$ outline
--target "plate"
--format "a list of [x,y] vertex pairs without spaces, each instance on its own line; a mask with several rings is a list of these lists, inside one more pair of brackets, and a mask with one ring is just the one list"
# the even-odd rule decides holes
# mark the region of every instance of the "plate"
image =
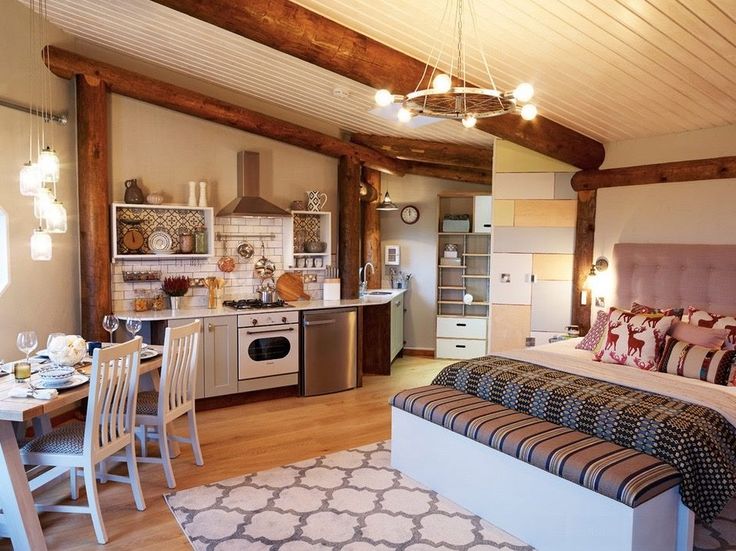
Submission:
[[151,348],[146,348],[141,351],[140,356],[140,360],[145,360],[153,358],[159,355],[159,352]]
[[47,389],[52,389],[61,390],[73,388],[83,385],[89,381],[89,377],[80,373],[76,373],[69,380],[62,384],[55,385],[46,383],[40,379],[35,381],[33,381],[33,385],[38,388]]
[[151,251],[158,254],[173,254],[172,250],[173,240],[171,236],[168,232],[161,230],[153,231],[148,238],[148,246]]

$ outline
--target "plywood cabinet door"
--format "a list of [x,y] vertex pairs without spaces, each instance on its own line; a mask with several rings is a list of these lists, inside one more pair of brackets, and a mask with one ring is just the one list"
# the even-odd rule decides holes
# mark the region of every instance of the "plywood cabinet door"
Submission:
[[205,319],[204,324],[204,360],[205,382],[205,396],[208,397],[229,394],[238,392],[237,323],[237,316],[221,316]]
[[533,285],[532,294],[531,321],[531,331],[564,333],[566,326],[570,323],[572,302],[572,281],[538,281]]
[[[204,328],[206,324],[206,319],[205,324],[200,327],[200,335],[198,343],[196,384],[195,393],[195,398],[199,399],[205,397],[204,362]],[[191,323],[196,320],[193,318],[189,319],[173,319],[168,321],[168,327],[179,327]]]
[[491,233],[492,227],[492,206],[493,200],[492,196],[475,196],[473,199],[473,233]]
[[393,360],[403,347],[404,335],[404,299],[403,295],[400,295],[391,300],[390,326],[391,328],[390,347],[391,360]]
[[514,304],[527,305],[532,303],[532,264],[533,256],[529,254],[496,253],[492,255],[491,270],[491,299],[494,304]]

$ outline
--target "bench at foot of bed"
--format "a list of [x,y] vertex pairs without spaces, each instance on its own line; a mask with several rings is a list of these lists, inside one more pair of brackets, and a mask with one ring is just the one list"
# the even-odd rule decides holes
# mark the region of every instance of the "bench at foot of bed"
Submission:
[[672,467],[656,459],[579,432],[552,424],[446,387],[430,386],[401,392],[392,399],[392,466],[541,551],[692,551],[693,513],[682,504],[679,493],[679,475]]

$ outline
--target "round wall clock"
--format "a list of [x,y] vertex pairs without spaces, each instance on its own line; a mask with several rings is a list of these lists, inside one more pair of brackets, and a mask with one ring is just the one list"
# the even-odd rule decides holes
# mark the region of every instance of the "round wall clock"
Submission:
[[126,231],[123,235],[123,245],[131,252],[138,251],[143,246],[144,242],[144,238],[143,234],[140,230],[135,228],[131,228]]
[[420,215],[418,208],[412,205],[408,205],[401,210],[401,218],[404,223],[408,224],[412,224],[416,223],[419,219]]

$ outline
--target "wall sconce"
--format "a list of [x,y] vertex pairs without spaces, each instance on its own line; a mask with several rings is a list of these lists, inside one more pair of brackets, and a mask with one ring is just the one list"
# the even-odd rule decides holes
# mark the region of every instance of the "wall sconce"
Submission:
[[595,297],[595,303],[596,307],[605,307],[605,298],[601,292],[601,278],[598,274],[606,271],[609,266],[608,260],[604,257],[599,257],[591,267],[589,272],[585,279],[581,293],[580,301],[581,305],[588,305],[588,292],[590,291],[592,297]]

